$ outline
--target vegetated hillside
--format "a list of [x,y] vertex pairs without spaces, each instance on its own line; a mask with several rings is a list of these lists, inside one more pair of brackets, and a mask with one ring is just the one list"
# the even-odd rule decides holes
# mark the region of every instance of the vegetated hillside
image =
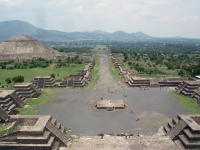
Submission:
[[113,33],[109,33],[104,31],[98,30],[96,30],[92,32],[70,32],[68,33],[60,31],[52,30],[46,30],[39,28],[36,27],[27,22],[18,20],[13,20],[15,21],[8,21],[0,22],[0,42],[1,42],[13,36],[20,34],[25,34],[30,36],[39,40],[50,40],[48,41],[57,40],[71,40],[90,39],[95,39],[118,40],[123,40],[142,39],[146,39],[153,38],[141,32],[133,33],[130,34],[122,31],[117,31]]

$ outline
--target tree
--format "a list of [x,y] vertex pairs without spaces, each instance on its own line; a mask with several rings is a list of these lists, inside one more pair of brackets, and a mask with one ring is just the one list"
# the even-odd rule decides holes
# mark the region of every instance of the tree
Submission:
[[181,76],[185,75],[184,74],[183,70],[181,70],[177,73]]

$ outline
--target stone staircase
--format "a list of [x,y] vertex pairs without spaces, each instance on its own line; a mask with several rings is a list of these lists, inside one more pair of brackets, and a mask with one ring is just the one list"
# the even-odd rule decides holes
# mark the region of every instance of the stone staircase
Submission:
[[8,115],[0,105],[0,120],[1,118],[0,123],[3,119],[3,121],[8,121],[9,120],[9,116]]
[[178,94],[182,92],[181,91],[187,86],[187,83],[184,83],[178,90],[177,88],[177,92]]
[[[172,124],[170,123],[168,123],[168,125],[164,127],[163,128],[164,133],[170,137],[172,139],[179,149],[200,149],[200,115],[179,115],[177,120],[173,119],[172,120]],[[172,126],[171,128],[169,127]]]
[[37,87],[32,84],[30,85],[35,92],[39,94],[42,92],[37,88],[35,88]]
[[46,79],[40,78],[39,77],[37,85],[39,89],[40,87],[40,89],[43,88],[44,88],[44,84],[45,80]]
[[[57,125],[55,125],[51,122],[53,121],[48,121],[46,125],[46,127],[50,132],[51,130],[52,135],[53,133],[55,137],[56,136],[63,144],[68,145],[69,145],[70,138],[68,137],[62,132],[61,131],[58,127],[57,129],[58,125],[60,128],[60,125],[55,124]],[[56,123],[56,121],[54,122]]]
[[18,105],[18,106],[23,107],[25,105],[24,101],[20,99],[20,96],[19,98],[17,94],[13,92],[11,95],[12,98],[13,96],[13,98]]

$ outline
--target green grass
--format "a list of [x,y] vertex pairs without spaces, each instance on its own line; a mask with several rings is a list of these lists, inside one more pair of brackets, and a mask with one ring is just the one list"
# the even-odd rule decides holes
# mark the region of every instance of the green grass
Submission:
[[92,80],[86,85],[84,89],[93,89],[96,83],[99,79],[99,74],[98,74],[100,63],[100,59],[98,56],[95,60],[95,66],[91,71],[92,76]]
[[109,66],[109,70],[111,74],[117,83],[119,83],[121,80],[120,76],[118,75],[119,73],[119,69],[118,68],[116,69],[113,64],[112,65],[111,59],[112,58],[108,57]]
[[29,98],[25,99],[27,100],[27,103],[26,103],[28,107],[18,108],[20,116],[21,115],[37,115],[37,108],[42,105],[46,103],[47,101],[51,100],[55,97],[57,96],[59,90],[63,90],[60,88],[55,88],[51,89],[47,89],[43,90],[41,96],[37,99],[33,99]]
[[200,114],[200,106],[197,105],[195,100],[191,98],[185,96],[177,93],[176,93],[174,90],[171,94],[177,98],[178,98],[178,101],[180,105],[181,105],[189,111],[190,113],[195,114]]
[[96,45],[96,49],[102,49],[107,48],[106,45]]
[[6,134],[8,134],[12,131],[12,127],[8,127],[10,126],[10,123],[3,123],[5,124],[0,124],[0,136],[2,136]]
[[[62,79],[67,76],[72,75],[79,73],[79,71],[84,69],[84,65],[86,64],[82,64],[78,65],[71,65],[68,67],[55,68],[54,66],[50,66],[46,68],[42,68],[24,69],[16,69],[12,70],[0,69],[0,80],[1,84],[5,85],[5,90],[7,86],[5,80],[6,79],[10,77],[11,79],[15,76],[20,75],[24,76],[25,81],[23,82],[29,82],[33,80],[35,76],[48,76],[53,73],[55,74],[55,80],[59,80]],[[8,86],[11,87],[13,86],[13,83],[9,85]]]

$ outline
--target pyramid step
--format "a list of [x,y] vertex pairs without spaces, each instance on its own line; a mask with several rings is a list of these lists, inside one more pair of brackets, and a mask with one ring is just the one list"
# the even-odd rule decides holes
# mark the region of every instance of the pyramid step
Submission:
[[61,124],[57,122],[56,127],[56,128],[60,129],[61,125]]
[[54,126],[57,122],[56,119],[52,119],[51,122]]

